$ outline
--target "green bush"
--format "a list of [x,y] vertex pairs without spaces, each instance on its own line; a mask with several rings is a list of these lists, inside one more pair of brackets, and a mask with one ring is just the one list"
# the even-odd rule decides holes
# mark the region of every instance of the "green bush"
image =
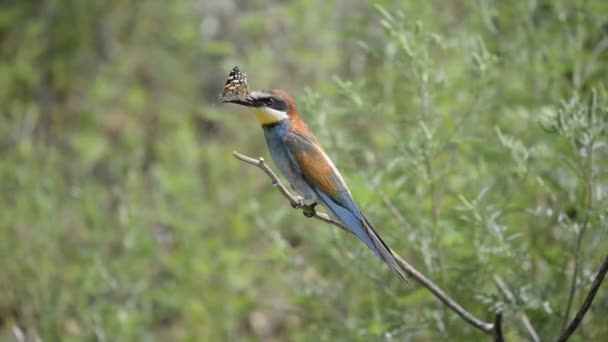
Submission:
[[[248,72],[252,88],[283,87],[294,95],[301,113],[339,167],[358,202],[390,246],[478,317],[491,321],[497,308],[503,309],[506,340],[525,340],[529,335],[519,319],[525,313],[543,340],[556,338],[583,299],[607,249],[607,145],[608,5],[605,1],[378,1],[374,4],[349,1],[194,1],[40,0],[37,4],[14,0],[0,10],[0,289],[0,339],[19,335],[46,340],[262,340],[266,341],[483,340],[489,338],[465,323],[422,288],[411,291],[354,237],[293,211],[259,170],[234,160],[231,151],[269,158],[260,128],[248,112],[215,101],[233,64]],[[608,338],[606,291],[601,291],[573,340],[604,340]],[[503,280],[514,296],[507,299],[495,286],[496,276]]]

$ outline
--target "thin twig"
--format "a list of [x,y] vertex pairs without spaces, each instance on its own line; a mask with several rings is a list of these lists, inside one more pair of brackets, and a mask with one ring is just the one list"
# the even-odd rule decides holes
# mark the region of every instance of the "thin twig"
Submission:
[[[522,322],[532,341],[537,342],[541,342],[540,338],[538,334],[532,325],[526,313],[522,311],[522,314],[520,318]],[[494,277],[494,281],[497,287],[507,299],[511,302],[515,302],[515,297],[500,276],[496,275]]]
[[415,279],[422,285],[435,295],[435,297],[459,315],[464,320],[478,329],[491,334],[494,328],[492,323],[485,322],[477,318],[467,311],[435,284],[407,262],[398,254],[391,250],[391,252],[402,270]]
[[[424,153],[424,164],[429,184],[430,199],[431,203],[432,234],[435,241],[439,241],[438,236],[441,234],[438,223],[439,219],[439,208],[436,187],[435,178],[436,178],[430,157],[428,153]],[[439,283],[441,286],[445,286],[445,282],[441,249],[436,246],[435,251],[437,268],[439,277]],[[443,324],[449,332],[449,323],[447,319],[447,309],[444,307],[442,318]]]
[[563,320],[562,330],[565,330],[568,322],[570,318],[570,313],[577,288],[577,284],[578,276],[580,270],[581,264],[580,256],[583,237],[588,223],[589,217],[587,213],[587,217],[581,228],[577,231],[576,236],[576,241],[574,261],[574,267],[570,285],[569,293],[566,308],[564,315]]
[[408,220],[405,217],[396,206],[393,202],[382,189],[379,189],[379,193],[384,203],[389,209],[392,213],[395,218],[399,221],[399,223],[405,227],[407,231],[412,231],[412,227]]
[[608,254],[604,260],[597,273],[594,279],[591,287],[582,305],[572,320],[565,329],[559,337],[557,341],[559,342],[566,341],[578,327],[582,321],[591,305],[597,293],[599,288],[608,272]]
[[[494,323],[486,322],[477,318],[461,306],[441,289],[433,282],[408,263],[400,256],[395,252],[391,250],[393,256],[402,270],[417,281],[424,287],[431,292],[434,296],[468,323],[477,329],[487,334],[494,336],[495,341],[503,341],[502,328],[502,312],[496,312]],[[278,177],[266,163],[263,158],[255,159],[239,153],[233,152],[234,157],[244,162],[260,168],[271,179],[272,183],[290,203],[295,209],[303,209],[303,203],[284,186]],[[345,231],[350,232],[347,227],[340,222],[331,218],[325,214],[316,211],[312,217],[336,226]]]
[[[271,180],[273,186],[277,188],[280,192],[289,202],[292,207],[298,209],[302,209],[303,203],[284,186],[278,177],[265,162],[264,158],[257,158],[259,159],[252,158],[234,151],[232,156],[246,163],[256,166],[266,173]],[[341,223],[331,218],[326,214],[316,211],[312,217],[327,223],[332,224],[347,232],[351,232]]]
[[[589,223],[590,213],[593,209],[594,205],[594,153],[595,139],[594,135],[590,134],[591,137],[585,145],[585,161],[586,171],[583,177],[586,185],[586,207],[587,211],[585,220],[579,231],[577,231],[574,261],[574,267],[567,306],[564,316],[564,320],[563,324],[562,333],[565,332],[566,326],[569,319],[570,312],[577,289],[576,285],[581,266],[581,249],[582,241]],[[595,98],[595,91],[592,91],[592,103],[591,108],[587,111],[588,117],[588,124],[593,126],[593,119],[595,111]]]

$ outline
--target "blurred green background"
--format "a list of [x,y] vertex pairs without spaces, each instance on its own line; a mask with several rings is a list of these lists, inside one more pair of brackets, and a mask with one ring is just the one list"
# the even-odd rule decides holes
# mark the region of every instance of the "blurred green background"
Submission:
[[[232,105],[218,105],[216,98],[234,64],[247,72],[253,89],[280,87],[293,93],[301,113],[340,168],[359,203],[389,245],[480,318],[492,321],[494,309],[503,308],[507,340],[523,340],[529,337],[519,318],[526,313],[542,339],[553,340],[580,304],[608,247],[607,224],[608,2],[602,0],[350,1],[300,0],[296,1],[8,0],[0,8],[0,340],[84,341],[188,340],[197,341],[381,341],[486,340],[490,338],[468,326],[417,284],[412,292],[354,237],[293,211],[259,170],[233,159],[232,151],[269,158],[261,130],[249,112]],[[606,283],[573,341],[608,341]],[[506,299],[493,283],[499,275],[514,295]]]

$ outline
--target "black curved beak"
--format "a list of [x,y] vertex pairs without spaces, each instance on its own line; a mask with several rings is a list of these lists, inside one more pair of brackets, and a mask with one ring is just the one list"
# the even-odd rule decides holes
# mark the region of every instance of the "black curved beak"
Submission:
[[236,99],[230,102],[237,104],[250,107],[254,107],[257,106],[257,101],[250,96],[245,97],[247,98]]
[[250,96],[245,96],[247,97],[239,97],[223,99],[222,98],[221,102],[228,103],[232,103],[244,106],[251,107],[257,107],[258,103],[255,99]]

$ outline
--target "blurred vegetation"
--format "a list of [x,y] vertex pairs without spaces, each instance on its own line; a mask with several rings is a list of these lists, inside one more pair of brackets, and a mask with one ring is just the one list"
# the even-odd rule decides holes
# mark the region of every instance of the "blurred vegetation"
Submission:
[[[475,314],[490,321],[497,306],[505,310],[505,331],[508,341],[528,338],[519,318],[524,311],[542,337],[553,340],[579,305],[608,246],[607,226],[608,2],[600,0],[458,1],[282,1],[8,0],[0,9],[0,324],[0,339],[86,340],[315,341],[487,340],[443,307],[425,290],[410,291],[355,238],[293,211],[259,171],[231,157],[233,149],[254,156],[269,156],[256,120],[235,106],[217,106],[216,98],[232,65],[247,71],[252,88],[282,87],[293,93],[303,115],[338,164],[358,201],[390,245]],[[573,340],[608,340],[606,283]],[[494,275],[502,277],[516,297],[507,301],[494,286]]]

